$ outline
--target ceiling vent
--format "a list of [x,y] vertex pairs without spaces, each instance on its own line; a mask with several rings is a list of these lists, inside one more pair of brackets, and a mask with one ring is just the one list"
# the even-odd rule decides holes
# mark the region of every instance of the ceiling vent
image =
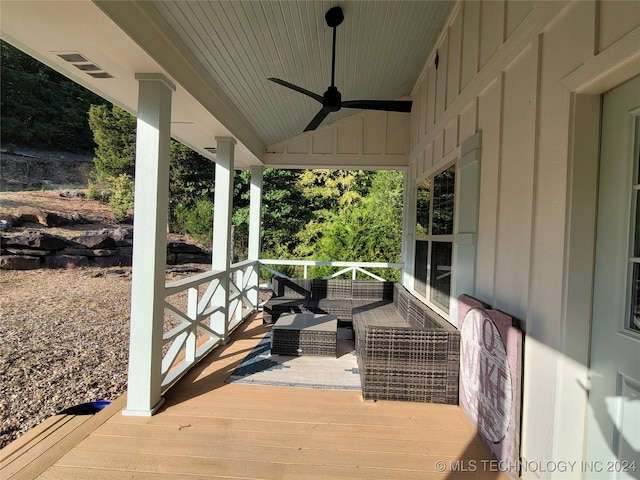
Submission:
[[54,52],[62,59],[70,63],[80,70],[84,72],[88,75],[94,78],[113,78],[113,76],[108,73],[98,65],[94,63],[81,53],[77,52]]
[[217,152],[217,148],[215,147],[204,147],[204,150],[208,151],[209,153],[216,154]]

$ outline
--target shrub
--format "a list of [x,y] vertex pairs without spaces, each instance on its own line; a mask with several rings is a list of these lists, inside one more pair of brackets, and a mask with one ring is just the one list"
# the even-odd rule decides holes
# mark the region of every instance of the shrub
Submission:
[[177,233],[188,234],[196,241],[203,246],[210,249],[212,244],[213,222],[213,201],[205,197],[200,197],[193,204],[189,205],[182,203],[177,205],[174,211],[174,229]]
[[108,204],[109,209],[118,222],[122,222],[130,218],[130,214],[133,209],[134,203],[134,183],[132,177],[126,174],[122,174],[112,179],[111,184],[112,189],[109,197]]

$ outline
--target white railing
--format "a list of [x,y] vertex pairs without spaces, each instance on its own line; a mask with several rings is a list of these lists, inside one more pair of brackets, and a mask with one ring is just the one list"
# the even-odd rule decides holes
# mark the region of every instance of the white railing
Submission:
[[172,384],[215,347],[227,343],[229,334],[249,315],[256,310],[258,301],[258,261],[246,261],[232,265],[228,271],[208,271],[169,283],[165,287],[165,324],[169,324],[163,335],[164,353],[161,370],[163,391]]
[[163,336],[164,353],[161,370],[162,382],[162,390],[166,390],[194,365],[215,347],[227,343],[230,333],[242,323],[245,318],[257,310],[259,302],[259,269],[263,268],[274,275],[288,278],[286,275],[269,266],[303,266],[303,277],[307,278],[309,267],[333,267],[342,269],[324,278],[333,278],[350,273],[353,280],[359,272],[381,282],[385,279],[367,270],[374,268],[399,269],[403,268],[403,263],[361,262],[342,262],[262,259],[258,261],[244,261],[232,265],[228,271],[208,271],[166,284],[164,306],[166,327]]
[[290,260],[274,259],[260,259],[261,267],[273,274],[282,277],[289,278],[288,276],[266,265],[283,266],[299,266],[303,267],[303,278],[308,278],[308,267],[345,267],[325,277],[325,279],[336,278],[350,272],[352,280],[355,280],[358,272],[365,274],[367,276],[379,281],[384,281],[385,279],[367,270],[373,268],[396,269],[402,269],[405,265],[401,263],[367,262],[322,261]]

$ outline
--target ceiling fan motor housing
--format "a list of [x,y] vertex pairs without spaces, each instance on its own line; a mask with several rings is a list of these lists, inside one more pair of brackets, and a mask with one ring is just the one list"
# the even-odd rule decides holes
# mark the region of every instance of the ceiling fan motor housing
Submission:
[[328,109],[332,112],[338,112],[341,108],[341,94],[335,86],[329,86],[323,97],[324,99],[323,106]]
[[344,15],[341,7],[337,6],[338,7],[333,7],[329,9],[325,15],[325,19],[328,26],[332,28],[339,26],[344,20]]

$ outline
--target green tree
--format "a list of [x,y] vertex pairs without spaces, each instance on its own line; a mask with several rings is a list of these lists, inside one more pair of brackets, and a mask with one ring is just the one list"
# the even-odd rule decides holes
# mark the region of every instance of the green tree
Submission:
[[[315,212],[314,217],[298,234],[300,242],[297,251],[301,256],[322,260],[347,261],[399,262],[401,251],[402,207],[403,203],[403,176],[401,172],[393,171],[370,172],[366,178],[371,181],[369,191],[362,191],[357,198],[347,189],[336,201],[336,208],[323,208]],[[324,276],[331,273],[331,269],[323,267],[315,269],[314,276]],[[377,272],[388,277],[389,272]]]
[[0,132],[4,146],[39,147],[74,152],[90,152],[94,146],[90,129],[87,123],[87,114],[91,104],[105,104],[104,100],[5,42],[0,40],[1,57],[0,62],[1,68],[0,81],[1,103]]
[[108,201],[109,208],[117,221],[122,222],[129,219],[134,205],[134,187],[133,180],[128,174],[121,174],[114,178],[112,182],[112,191]]
[[[311,212],[304,197],[298,187],[298,181],[303,172],[299,170],[265,169],[263,173],[263,191],[261,215],[262,223],[261,254],[266,258],[293,258],[297,243],[296,235],[311,217]],[[243,171],[236,174],[234,196],[234,210],[233,221],[235,228],[236,244],[238,249],[238,257],[241,258],[248,242],[249,212],[250,194],[249,196],[250,171]]]
[[215,163],[182,144],[176,141],[172,140],[170,146],[170,161],[169,186],[171,201],[174,204],[184,204],[188,205],[201,197],[209,197],[213,194],[215,181]]
[[136,118],[121,108],[114,105],[110,107],[106,105],[92,105],[89,111],[89,124],[92,131],[94,140],[96,145],[94,162],[99,178],[106,180],[122,175],[128,175],[133,178],[134,174],[136,127]]

